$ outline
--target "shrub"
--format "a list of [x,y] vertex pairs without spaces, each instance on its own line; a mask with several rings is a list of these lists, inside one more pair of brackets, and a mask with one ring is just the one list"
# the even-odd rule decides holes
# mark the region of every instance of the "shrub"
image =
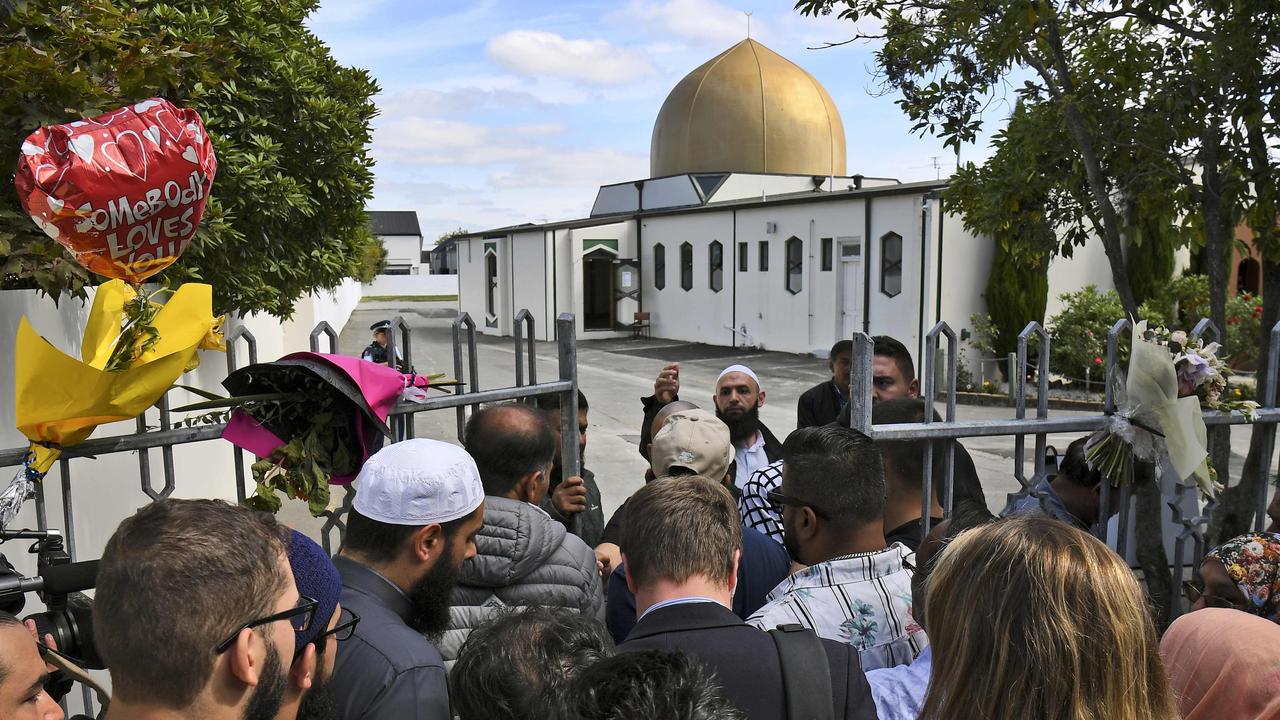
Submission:
[[1048,320],[1051,343],[1050,371],[1072,378],[1084,379],[1086,368],[1094,369],[1093,378],[1098,379],[1098,371],[1105,364],[1107,332],[1114,323],[1126,315],[1115,291],[1100,293],[1094,285],[1087,285],[1079,291],[1064,293],[1058,297],[1064,308]]

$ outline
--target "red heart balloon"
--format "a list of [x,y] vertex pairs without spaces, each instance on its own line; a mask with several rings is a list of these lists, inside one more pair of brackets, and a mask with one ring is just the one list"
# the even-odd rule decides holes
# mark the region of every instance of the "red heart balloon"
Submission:
[[212,145],[196,111],[177,108],[163,98],[152,98],[96,117],[35,130],[22,144],[15,183],[23,207],[38,226],[67,249],[87,270],[135,284],[171,265],[189,245],[202,218],[217,167]]

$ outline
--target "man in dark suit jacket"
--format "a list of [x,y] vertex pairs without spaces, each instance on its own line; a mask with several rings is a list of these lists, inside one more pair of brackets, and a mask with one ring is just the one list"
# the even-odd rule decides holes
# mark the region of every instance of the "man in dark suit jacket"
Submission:
[[[657,649],[682,651],[699,659],[722,687],[725,696],[754,720],[779,720],[787,717],[781,664],[775,642],[769,634],[746,625],[729,610],[742,546],[739,517],[731,495],[723,486],[705,477],[659,478],[633,494],[631,514],[624,532],[622,549],[626,581],[635,594],[639,621],[618,649],[620,653]],[[822,641],[829,669],[835,718],[874,720],[877,713],[855,649],[832,641]]]

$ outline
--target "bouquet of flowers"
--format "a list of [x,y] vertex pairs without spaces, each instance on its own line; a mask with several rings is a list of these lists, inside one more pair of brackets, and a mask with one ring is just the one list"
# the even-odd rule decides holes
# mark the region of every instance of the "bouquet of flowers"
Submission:
[[1087,460],[1115,487],[1124,482],[1129,461],[1134,458],[1154,463],[1159,472],[1169,469],[1177,475],[1179,482],[1197,487],[1206,498],[1213,499],[1221,487],[1207,453],[1207,436],[1201,406],[1224,412],[1241,412],[1251,421],[1256,419],[1257,402],[1223,399],[1230,373],[1223,359],[1218,357],[1219,344],[1189,339],[1187,333],[1160,328],[1148,330],[1144,321],[1133,327],[1128,374],[1119,378],[1117,390],[1118,406],[1107,427],[1094,433],[1086,447]]
[[272,362],[249,365],[230,374],[222,383],[233,396],[224,398],[195,388],[185,388],[209,399],[174,411],[211,410],[215,412],[189,418],[182,424],[227,422],[223,437],[238,447],[252,452],[260,459],[250,467],[257,487],[245,503],[255,509],[277,512],[283,503],[279,494],[306,501],[313,516],[322,514],[329,504],[329,485],[349,485],[366,459],[392,434],[386,420],[397,401],[425,402],[427,389],[459,384],[441,374],[428,376],[405,374],[387,366],[345,356],[302,352],[294,353]]

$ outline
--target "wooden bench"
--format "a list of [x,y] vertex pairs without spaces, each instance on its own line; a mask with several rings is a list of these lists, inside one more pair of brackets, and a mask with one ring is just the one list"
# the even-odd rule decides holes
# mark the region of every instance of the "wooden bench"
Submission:
[[651,325],[649,312],[635,312],[633,321],[630,325],[633,339],[638,339],[642,334],[648,337]]

